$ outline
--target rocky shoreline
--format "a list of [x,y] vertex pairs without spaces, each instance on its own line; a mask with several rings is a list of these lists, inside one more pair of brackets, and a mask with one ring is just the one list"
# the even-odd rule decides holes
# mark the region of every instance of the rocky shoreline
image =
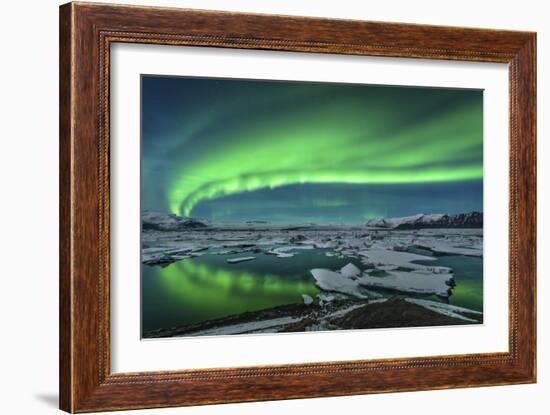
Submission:
[[[366,301],[360,301],[348,299],[334,301],[330,303],[292,304],[220,318],[182,327],[174,327],[158,329],[143,333],[143,338],[159,338],[193,336],[297,332],[322,331],[327,330],[438,326],[473,324],[483,323],[483,314],[478,312],[427,300],[419,300],[397,296],[390,299],[381,299]],[[441,307],[449,311],[445,314],[431,310],[428,306]]]

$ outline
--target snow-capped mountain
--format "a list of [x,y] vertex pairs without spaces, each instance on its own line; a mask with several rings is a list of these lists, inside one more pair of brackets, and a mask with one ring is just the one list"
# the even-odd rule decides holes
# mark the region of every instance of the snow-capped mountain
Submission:
[[452,215],[442,214],[419,214],[411,216],[395,218],[388,218],[374,219],[367,221],[366,226],[373,228],[400,229],[404,230],[409,229],[436,228],[483,228],[483,212],[471,212]]
[[142,229],[145,230],[174,231],[185,230],[195,228],[202,228],[210,226],[209,222],[205,220],[191,218],[181,217],[173,214],[169,214],[161,212],[147,211],[143,211],[141,215],[142,221]]

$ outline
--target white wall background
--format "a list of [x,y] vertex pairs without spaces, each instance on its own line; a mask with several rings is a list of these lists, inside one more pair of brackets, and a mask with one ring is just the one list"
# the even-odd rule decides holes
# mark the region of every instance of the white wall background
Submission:
[[[0,298],[0,385],[1,389],[0,412],[10,414],[45,414],[57,412],[57,327],[58,163],[58,0],[27,0],[2,4],[2,61],[0,67],[0,169],[1,173],[0,248],[2,264]],[[549,308],[545,296],[550,288],[545,278],[550,269],[550,262],[546,254],[550,249],[549,226],[550,194],[547,183],[550,179],[550,146],[547,140],[550,127],[547,117],[550,88],[544,81],[544,72],[550,61],[550,14],[544,1],[478,1],[464,0],[457,2],[399,0],[382,2],[362,2],[355,0],[265,0],[261,1],[233,0],[146,1],[132,0],[134,4],[159,5],[239,11],[480,27],[538,31],[538,126],[539,148],[538,172],[539,192],[538,220],[539,384],[529,385],[301,400],[142,411],[146,413],[191,415],[196,414],[228,414],[333,413],[362,414],[366,413],[455,414],[492,412],[500,415],[521,413],[548,414],[550,383],[550,343],[548,338]]]

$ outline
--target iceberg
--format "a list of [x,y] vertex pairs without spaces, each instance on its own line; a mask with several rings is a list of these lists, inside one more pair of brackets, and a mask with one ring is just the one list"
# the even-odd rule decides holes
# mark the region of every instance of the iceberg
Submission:
[[356,281],[344,276],[340,273],[325,269],[313,269],[309,271],[315,279],[317,286],[323,290],[337,292],[353,296],[359,298],[367,298],[369,297],[361,292],[361,287]]
[[268,254],[275,255],[279,258],[285,258],[292,257],[296,254],[295,253],[290,251],[301,250],[305,250],[314,249],[314,245],[293,245],[289,246],[283,246],[274,248],[267,251]]
[[228,259],[226,260],[227,262],[232,264],[242,262],[253,260],[257,257],[250,256],[248,257],[243,257]]
[[352,263],[349,263],[343,267],[340,271],[341,275],[345,277],[351,278],[359,276],[361,272],[359,268]]
[[367,250],[361,251],[360,250],[359,255],[366,259],[369,263],[373,263],[378,269],[389,271],[397,270],[399,268],[422,271],[433,273],[452,273],[451,269],[447,267],[422,265],[414,263],[414,261],[433,261],[437,259],[435,257],[416,254],[412,253],[381,248]]
[[314,301],[312,297],[306,294],[302,294],[303,301],[305,305],[311,305],[313,302]]
[[416,270],[411,272],[395,271],[387,271],[388,276],[380,277],[371,276],[364,272],[362,277],[358,278],[357,282],[361,285],[372,288],[378,288],[389,289],[404,292],[426,294],[435,294],[441,297],[449,297],[451,293],[451,289],[454,284],[453,273],[432,273]]

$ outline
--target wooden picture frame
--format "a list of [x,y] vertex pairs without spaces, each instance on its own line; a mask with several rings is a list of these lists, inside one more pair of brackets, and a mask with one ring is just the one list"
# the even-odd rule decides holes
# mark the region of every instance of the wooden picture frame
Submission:
[[[100,4],[70,3],[60,7],[60,408],[69,412],[83,412],[329,396],[528,383],[536,381],[536,106],[536,34],[525,32],[278,16]],[[505,63],[509,65],[510,180],[509,195],[509,352],[375,360],[293,364],[273,366],[135,373],[110,373],[110,314],[109,127],[109,92],[110,46],[118,42],[288,51]]]

